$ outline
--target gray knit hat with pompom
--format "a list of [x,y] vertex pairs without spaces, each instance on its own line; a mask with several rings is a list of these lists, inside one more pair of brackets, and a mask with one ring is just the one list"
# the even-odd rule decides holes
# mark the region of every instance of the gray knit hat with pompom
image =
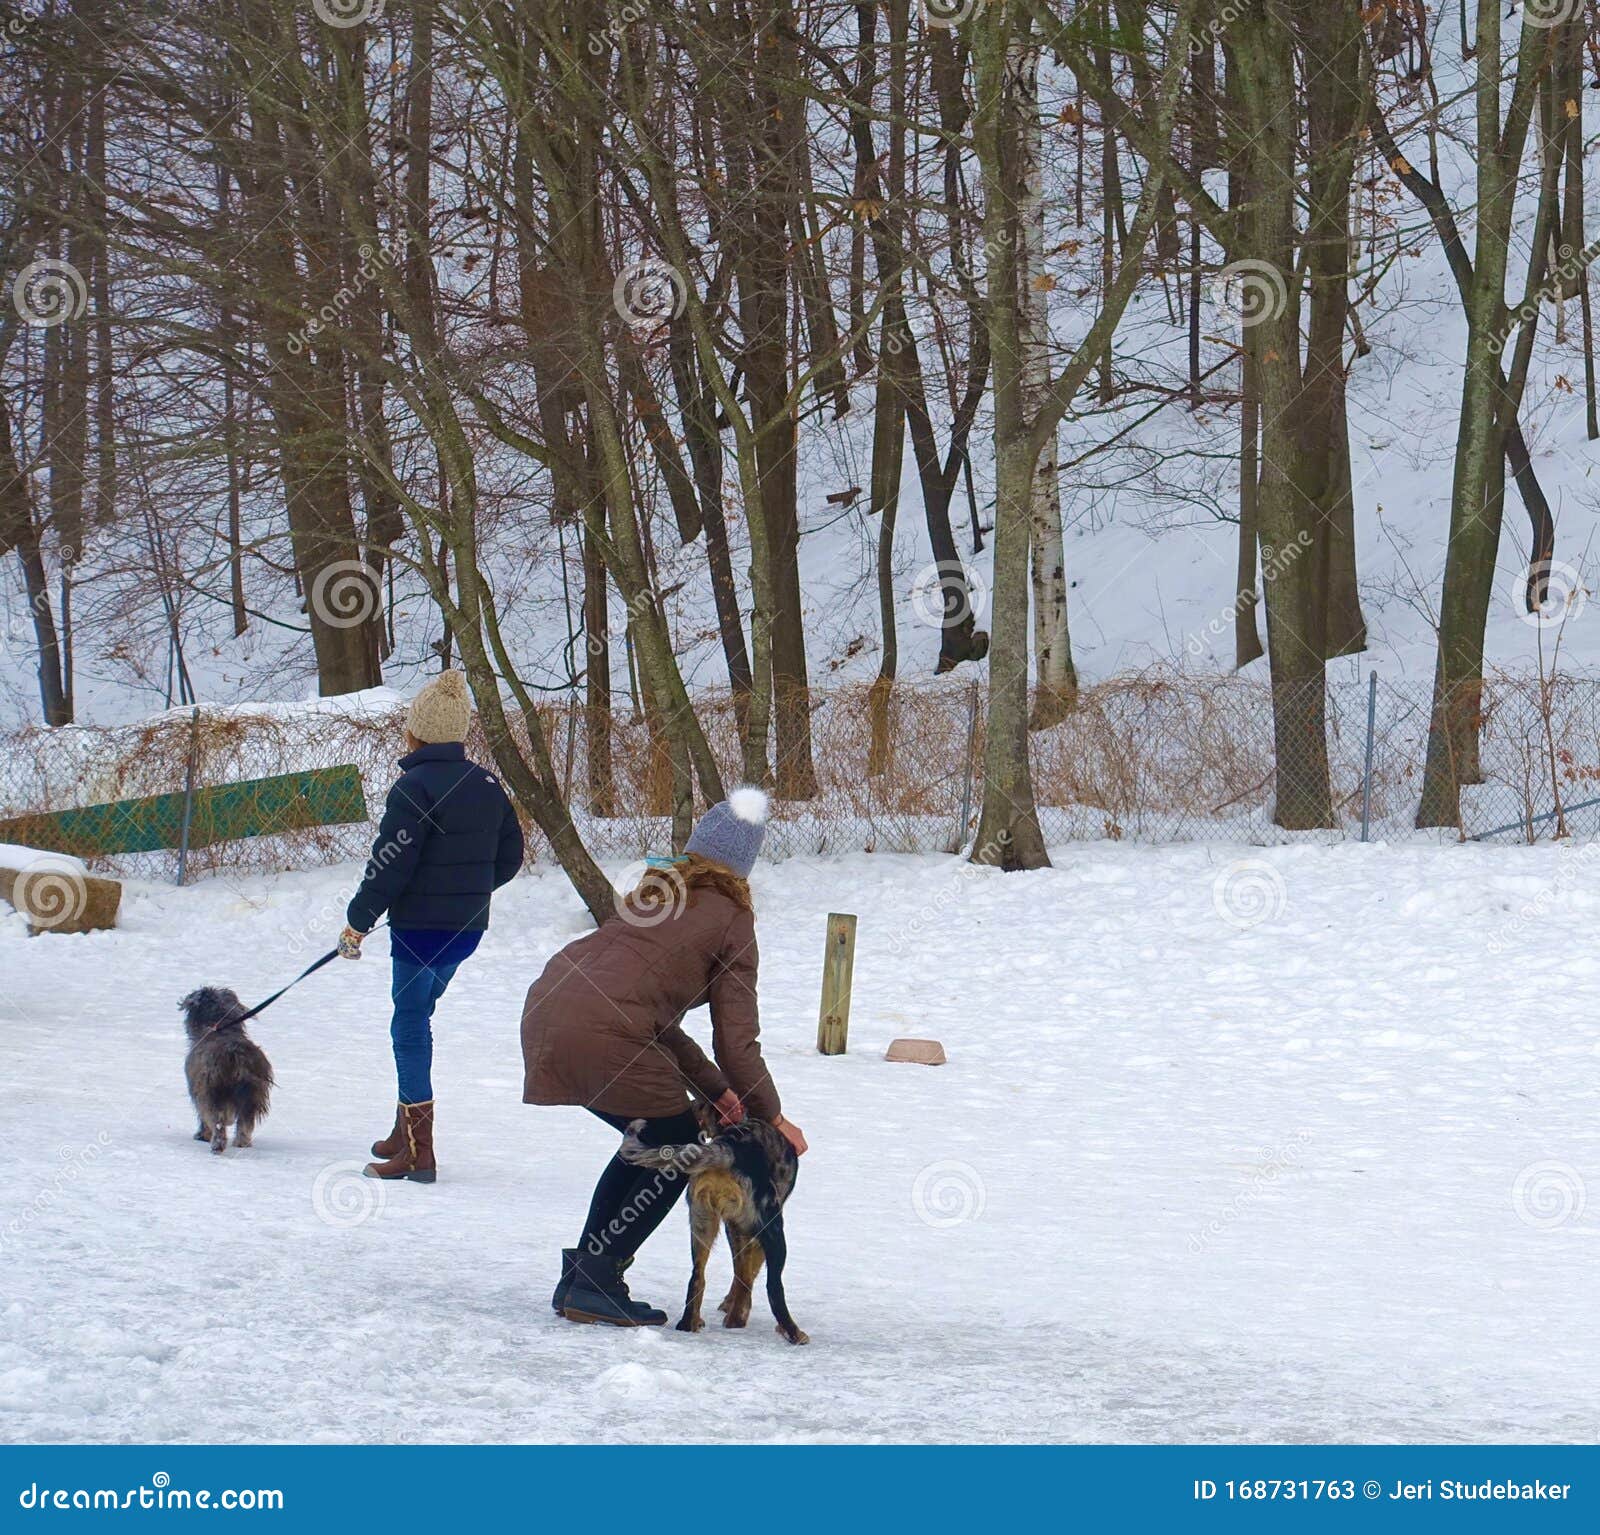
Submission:
[[696,825],[686,845],[686,851],[720,862],[742,878],[749,878],[763,841],[768,805],[767,796],[761,789],[744,785],[732,791],[726,800],[709,808]]

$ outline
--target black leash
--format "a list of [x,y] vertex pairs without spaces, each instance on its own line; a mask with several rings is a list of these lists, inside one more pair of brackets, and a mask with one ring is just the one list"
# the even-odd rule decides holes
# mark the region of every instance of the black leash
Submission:
[[[242,1023],[255,1017],[282,997],[285,993],[339,956],[340,952],[337,946],[316,960],[292,980],[234,1021]],[[387,924],[380,922],[379,928]]]

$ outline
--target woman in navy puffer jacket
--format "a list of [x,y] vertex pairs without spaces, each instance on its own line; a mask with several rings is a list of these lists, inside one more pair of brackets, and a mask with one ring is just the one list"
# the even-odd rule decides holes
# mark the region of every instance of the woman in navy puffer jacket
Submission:
[[408,711],[402,776],[390,791],[362,883],[349,904],[339,949],[349,958],[359,958],[361,940],[388,912],[393,972],[391,1033],[398,1078],[398,1102],[394,1130],[371,1148],[377,1160],[364,1169],[368,1176],[434,1183],[438,1174],[433,1142],[434,1097],[431,1079],[433,1012],[460,964],[474,951],[488,923],[491,893],[518,873],[523,859],[523,837],[516,814],[494,775],[467,759],[463,744],[471,722],[471,701],[463,674],[448,670],[424,686]]

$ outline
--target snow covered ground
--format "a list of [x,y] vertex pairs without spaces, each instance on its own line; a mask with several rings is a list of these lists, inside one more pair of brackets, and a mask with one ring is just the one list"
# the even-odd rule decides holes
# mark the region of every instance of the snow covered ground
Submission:
[[[757,873],[767,1050],[790,1112],[812,1141],[790,1209],[790,1302],[812,1346],[788,1348],[759,1303],[747,1333],[614,1332],[559,1322],[546,1306],[559,1247],[575,1236],[592,1178],[615,1138],[580,1112],[520,1104],[519,1000],[546,956],[587,922],[559,874],[524,876],[496,901],[495,926],[444,1002],[438,1022],[439,1185],[376,1186],[352,1175],[391,1115],[384,948],[316,975],[257,1024],[279,1076],[276,1106],[252,1150],[215,1158],[191,1140],[176,999],[193,984],[218,981],[258,1000],[330,944],[354,867],[184,889],[130,886],[116,933],[28,938],[19,918],[0,917],[0,1436],[9,1441],[536,1440],[1594,1440],[1600,1431],[1599,1292],[1600,862],[1570,848],[1299,847],[1259,850],[1082,845],[1058,850],[1058,869],[1010,877],[927,856],[791,861]],[[823,1059],[813,1049],[824,914],[832,909],[861,915],[850,1055]],[[675,1310],[688,1269],[684,1222],[676,1211],[634,1269],[635,1292]],[[944,1068],[885,1064],[883,1046],[901,1033],[942,1039]]]

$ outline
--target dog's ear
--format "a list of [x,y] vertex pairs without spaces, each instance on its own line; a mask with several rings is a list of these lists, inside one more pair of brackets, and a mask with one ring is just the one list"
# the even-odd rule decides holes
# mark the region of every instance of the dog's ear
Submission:
[[694,1102],[693,1110],[702,1134],[709,1139],[715,1139],[722,1127],[715,1109],[711,1104],[697,1097]]

